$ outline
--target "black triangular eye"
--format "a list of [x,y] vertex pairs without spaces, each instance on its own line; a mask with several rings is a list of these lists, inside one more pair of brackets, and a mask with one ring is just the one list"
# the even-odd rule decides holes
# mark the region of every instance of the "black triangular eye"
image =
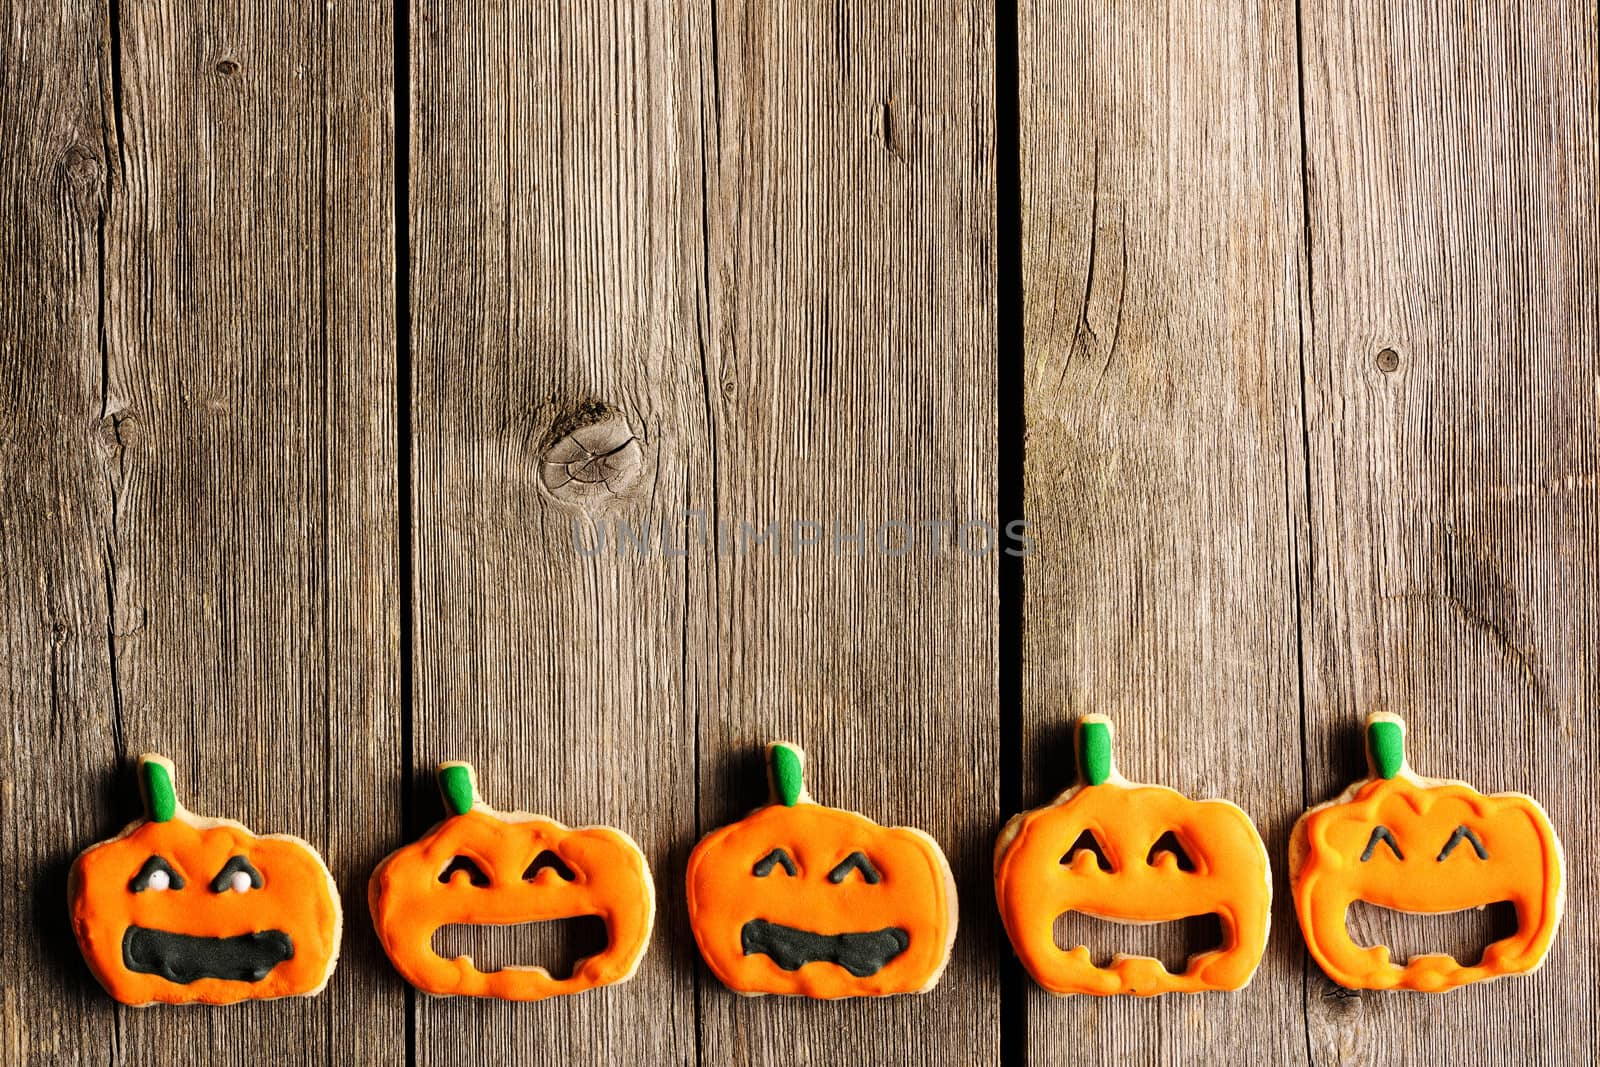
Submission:
[[532,880],[541,870],[552,869],[562,880],[570,882],[575,880],[575,874],[569,866],[552,850],[547,849],[540,852],[530,864],[523,874],[524,880]]
[[1387,827],[1380,825],[1374,828],[1367,844],[1360,858],[1361,862],[1366,862],[1371,859],[1380,841],[1386,843],[1396,859],[1404,860],[1404,856],[1396,840],[1391,832]]
[[1109,872],[1113,869],[1104,851],[1102,844],[1093,832],[1086,828],[1080,834],[1060,860],[1060,864],[1070,866],[1080,852],[1087,851],[1093,854],[1100,870]]
[[129,884],[129,890],[136,893],[150,890],[182,890],[185,886],[185,881],[164,858],[158,855],[152,855],[144,863]]
[[[263,886],[262,875],[244,856],[234,856],[228,860],[209,885],[213,893],[222,893],[234,888],[259,889]],[[244,874],[248,884],[242,881],[236,887],[235,876],[239,874]]]
[[1160,853],[1170,853],[1176,861],[1179,869],[1186,872],[1192,872],[1197,868],[1183,847],[1175,833],[1169,830],[1161,835],[1152,846],[1147,856],[1147,863],[1154,866]]
[[876,885],[881,881],[881,876],[862,851],[854,851],[832,869],[827,876],[830,883],[841,884],[852,870],[858,871],[866,883]]
[[486,887],[490,885],[490,879],[475,861],[465,855],[456,855],[439,876],[438,880],[442,883],[451,884],[454,875],[458,872],[465,872],[471,884],[477,887]]
[[755,877],[766,877],[771,874],[775,867],[781,866],[790,877],[798,876],[798,872],[796,864],[786,851],[781,848],[775,848],[755,864],[751,871]]
[[1479,837],[1467,826],[1461,825],[1454,832],[1436,859],[1441,862],[1447,858],[1463,840],[1469,841],[1478,858],[1485,861],[1489,856]]

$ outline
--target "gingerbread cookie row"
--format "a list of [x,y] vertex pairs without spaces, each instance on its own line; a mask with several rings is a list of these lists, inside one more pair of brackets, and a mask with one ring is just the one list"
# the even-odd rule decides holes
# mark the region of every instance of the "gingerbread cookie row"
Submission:
[[[1055,994],[1134,995],[1240,989],[1260,964],[1268,935],[1272,887],[1267,851],[1249,816],[1227,800],[1193,800],[1167,788],[1128,782],[1114,769],[1111,724],[1102,716],[1085,716],[1076,727],[1078,782],[1050,804],[1010,819],[995,845],[994,892],[1012,948],[1035,981]],[[1381,713],[1367,722],[1370,777],[1301,817],[1292,834],[1289,865],[1297,916],[1310,953],[1332,980],[1352,988],[1442,991],[1467,983],[1534,971],[1542,962],[1559,924],[1564,894],[1562,850],[1543,808],[1521,793],[1484,795],[1459,782],[1421,778],[1405,763],[1403,722]],[[692,932],[708,968],[734,992],[832,998],[926,992],[937,983],[949,960],[957,926],[956,889],[946,856],[930,835],[813,802],[804,785],[804,753],[791,743],[768,745],[769,804],[700,840],[687,861],[686,896]],[[534,1000],[625,982],[635,973],[648,944],[656,905],[645,855],[627,833],[605,826],[570,828],[542,816],[488,807],[469,764],[450,761],[437,772],[448,815],[420,839],[387,856],[369,877],[368,904],[380,942],[398,973],[426,993]],[[107,992],[123,1004],[224,1003],[319,993],[336,965],[343,922],[339,894],[325,864],[309,843],[286,835],[255,835],[237,822],[194,816],[177,801],[171,762],[149,754],[139,760],[145,817],[78,856],[68,880],[72,925],[86,961]],[[1517,909],[1518,931],[1490,945],[1475,965],[1434,954],[1394,963],[1387,948],[1355,945],[1344,920],[1356,900],[1402,911],[1444,912],[1509,901]],[[512,925],[578,917],[602,919],[607,943],[561,979],[536,966],[480,970],[470,956],[444,957],[433,946],[438,931],[453,925]],[[1070,911],[1133,924],[1216,915],[1224,933],[1221,947],[1192,956],[1177,975],[1152,958],[1126,955],[1096,966],[1086,945],[1063,950],[1053,936],[1056,919]]]

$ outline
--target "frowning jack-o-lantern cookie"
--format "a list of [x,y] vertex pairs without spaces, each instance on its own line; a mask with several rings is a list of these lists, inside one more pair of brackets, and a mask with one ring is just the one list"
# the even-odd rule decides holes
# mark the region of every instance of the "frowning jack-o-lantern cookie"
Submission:
[[288,835],[256,835],[235,821],[197,817],[176,801],[172,763],[159,755],[141,755],[138,772],[147,814],[114,838],[94,845],[78,856],[68,877],[72,924],[80,949],[97,979],[116,1000],[129,1005],[205,1003],[218,1004],[319,993],[337,962],[342,916],[337,890],[323,861],[307,842]]
[[[1307,811],[1295,825],[1290,844],[1290,868],[1297,915],[1310,951],[1329,978],[1346,987],[1441,992],[1472,982],[1532,972],[1542,964],[1559,924],[1564,902],[1563,851],[1546,813],[1534,799],[1518,793],[1481,794],[1461,781],[1421,778],[1411,770],[1404,753],[1405,724],[1393,714],[1377,713],[1367,718],[1366,741],[1370,775],[1333,800]],[[1447,954],[1425,954],[1395,964],[1388,946],[1363,947],[1353,942],[1345,920],[1350,905],[1357,901],[1402,912],[1434,914],[1509,902],[1515,907],[1519,929],[1487,946],[1477,964],[1464,965]]]
[[[996,896],[1008,936],[1024,967],[1043,988],[1055,994],[1135,995],[1239,989],[1249,981],[1262,956],[1270,923],[1271,881],[1266,849],[1244,811],[1224,800],[1193,800],[1169,788],[1131,783],[1115,771],[1111,754],[1112,726],[1103,715],[1081,717],[1075,730],[1080,782],[1048,805],[1013,817],[1000,834],[995,853]],[[1086,945],[1063,950],[1055,941],[1054,921],[1069,911],[1124,923],[1158,923],[1214,914],[1221,921],[1224,945],[1190,957],[1183,973],[1173,974],[1153,957],[1117,955],[1108,966],[1096,966]]]
[[[607,826],[572,828],[540,815],[497,811],[482,802],[473,767],[460,761],[440,764],[437,777],[449,815],[417,841],[391,854],[374,870],[369,883],[369,904],[381,943],[394,966],[410,983],[427,993],[531,1001],[627,981],[634,974],[648,944],[654,916],[654,889],[648,865],[638,845],[624,832]],[[481,971],[470,956],[442,957],[432,944],[440,929],[452,925],[516,925],[593,916],[604,920],[607,943],[601,952],[578,961],[568,977],[558,978],[539,966],[512,966]]]
[[825,999],[924,992],[934,987],[947,964],[956,929],[956,891],[949,866],[939,845],[923,831],[901,827],[887,828],[860,814],[815,804],[803,788],[803,752],[793,744],[775,743],[766,747],[772,801],[736,823],[717,829],[697,844],[687,863],[687,898],[692,930],[707,965],[726,986],[743,995],[783,994]]

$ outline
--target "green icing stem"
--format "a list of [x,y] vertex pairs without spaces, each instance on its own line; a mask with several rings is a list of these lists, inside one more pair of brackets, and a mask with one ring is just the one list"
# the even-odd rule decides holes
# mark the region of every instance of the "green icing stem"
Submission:
[[472,771],[468,766],[459,764],[440,767],[437,776],[439,787],[447,808],[452,816],[464,815],[471,811],[474,805],[475,793]]
[[148,818],[151,822],[162,823],[171,821],[176,814],[177,803],[174,785],[167,768],[156,760],[142,760],[141,766]]
[[1398,775],[1404,764],[1404,733],[1400,723],[1390,720],[1377,720],[1369,723],[1367,727],[1367,746],[1374,771],[1382,779],[1393,779]]
[[778,799],[783,805],[792,807],[798,804],[803,793],[803,765],[799,752],[792,747],[782,744],[773,744],[769,754],[769,767],[773,789]]
[[1086,785],[1101,785],[1109,779],[1112,768],[1111,743],[1111,729],[1109,723],[1102,721],[1083,721],[1078,726],[1078,751],[1080,776]]

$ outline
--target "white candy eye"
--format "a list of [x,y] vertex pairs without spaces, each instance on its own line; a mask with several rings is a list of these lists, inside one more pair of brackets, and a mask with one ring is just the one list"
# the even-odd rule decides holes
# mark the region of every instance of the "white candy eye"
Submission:
[[248,859],[240,855],[235,855],[228,860],[210,883],[210,888],[213,893],[220,894],[230,891],[240,894],[248,893],[251,889],[260,887],[263,883],[260,875]]
[[170,876],[166,870],[156,869],[147,876],[145,888],[152,891],[164,891],[170,888]]

